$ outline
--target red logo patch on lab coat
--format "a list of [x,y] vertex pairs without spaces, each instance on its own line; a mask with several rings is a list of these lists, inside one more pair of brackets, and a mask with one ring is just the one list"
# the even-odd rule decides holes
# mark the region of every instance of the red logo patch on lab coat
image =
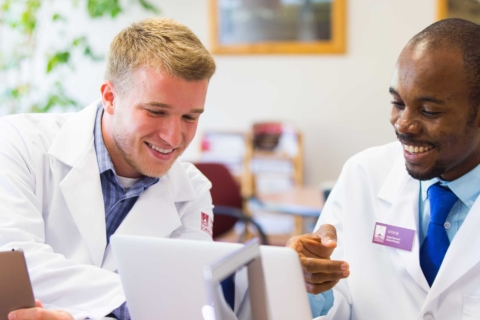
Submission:
[[208,214],[202,212],[201,215],[201,230],[207,232],[211,237],[213,234],[213,221]]

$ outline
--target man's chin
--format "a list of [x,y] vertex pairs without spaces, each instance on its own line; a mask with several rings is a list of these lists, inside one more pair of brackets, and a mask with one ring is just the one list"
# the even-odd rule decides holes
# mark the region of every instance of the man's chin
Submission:
[[437,177],[440,177],[444,172],[445,171],[442,166],[435,166],[432,168],[425,170],[420,170],[416,168],[410,168],[408,164],[406,164],[406,169],[409,175],[414,179],[423,181],[430,180]]
[[173,163],[166,168],[160,169],[162,170],[157,169],[145,170],[145,171],[141,173],[145,176],[153,178],[159,178],[165,175],[170,169]]
[[155,161],[151,162],[149,161],[145,161],[142,163],[137,163],[137,171],[141,173],[144,176],[155,178],[159,178],[165,175],[170,170],[172,166],[181,154],[180,152],[175,152],[172,158],[167,161],[169,162],[161,162]]
[[176,160],[172,160],[169,164],[164,164],[160,167],[157,165],[152,165],[146,166],[144,165],[140,168],[137,167],[137,171],[138,171],[144,176],[154,178],[159,178],[165,175],[170,169],[175,161]]

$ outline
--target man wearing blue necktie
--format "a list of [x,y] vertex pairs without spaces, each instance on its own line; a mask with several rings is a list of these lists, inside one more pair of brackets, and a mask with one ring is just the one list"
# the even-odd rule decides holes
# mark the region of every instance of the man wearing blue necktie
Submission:
[[[326,319],[480,319],[480,201],[476,201],[480,191],[480,78],[480,26],[460,19],[448,19],[433,24],[411,39],[401,53],[395,67],[389,91],[392,98],[391,122],[398,138],[397,142],[369,149],[353,157],[345,164],[337,184],[330,195],[313,234],[292,238],[288,244],[297,250],[301,258],[313,313]],[[377,225],[387,227],[385,242],[374,239],[374,231]]]

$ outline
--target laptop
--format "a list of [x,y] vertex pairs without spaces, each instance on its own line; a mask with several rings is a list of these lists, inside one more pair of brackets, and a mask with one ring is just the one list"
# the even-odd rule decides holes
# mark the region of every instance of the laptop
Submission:
[[[204,320],[272,320],[269,311],[269,303],[266,291],[265,277],[263,272],[262,259],[259,247],[259,243],[258,239],[252,239],[241,248],[230,254],[210,264],[204,266],[204,277],[209,305],[205,306],[203,314]],[[240,305],[233,310],[225,298],[224,287],[226,287],[227,296],[231,297],[232,292],[242,297]],[[247,287],[241,293],[237,286],[238,282],[245,283]],[[228,284],[223,282],[228,280]]]
[[[203,312],[210,303],[207,297],[203,272],[205,267],[241,249],[243,244],[143,237],[122,235],[113,235],[111,239],[112,248],[116,261],[132,319],[137,320],[177,319],[204,320]],[[260,246],[261,262],[263,269],[269,313],[272,320],[312,320],[311,314],[298,255],[291,249],[282,247]],[[235,308],[242,303],[243,296],[235,291]],[[238,290],[246,290],[245,282],[238,281]]]

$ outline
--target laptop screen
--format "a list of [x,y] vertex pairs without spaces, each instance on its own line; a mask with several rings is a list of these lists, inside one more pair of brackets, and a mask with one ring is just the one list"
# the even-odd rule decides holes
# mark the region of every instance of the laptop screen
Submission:
[[[203,313],[209,313],[203,316],[205,320],[269,320],[270,318],[265,282],[261,260],[258,240],[254,239],[238,250],[204,267],[204,276],[206,287],[207,296],[209,300],[211,308],[205,307]],[[232,308],[231,301],[240,301],[239,305]],[[247,285],[247,290],[241,290],[235,286]],[[232,294],[242,294],[242,297],[232,299]],[[209,309],[214,311],[204,311]]]
[[[173,319],[204,320],[202,312],[205,305],[212,306],[205,289],[204,267],[218,261],[243,247],[243,244],[143,237],[127,235],[112,235],[111,243],[132,319],[150,320]],[[245,296],[248,285],[253,282],[253,287],[266,288],[270,320],[312,320],[298,254],[290,248],[267,246],[260,246],[261,259],[244,264],[247,269],[233,268],[217,281],[220,283],[234,273],[234,306],[236,317],[241,316],[239,308],[243,306],[242,299],[247,297],[246,301],[256,301],[255,294],[262,294],[261,290],[253,289],[248,292],[254,296]],[[250,267],[260,267],[261,272],[250,272]]]

